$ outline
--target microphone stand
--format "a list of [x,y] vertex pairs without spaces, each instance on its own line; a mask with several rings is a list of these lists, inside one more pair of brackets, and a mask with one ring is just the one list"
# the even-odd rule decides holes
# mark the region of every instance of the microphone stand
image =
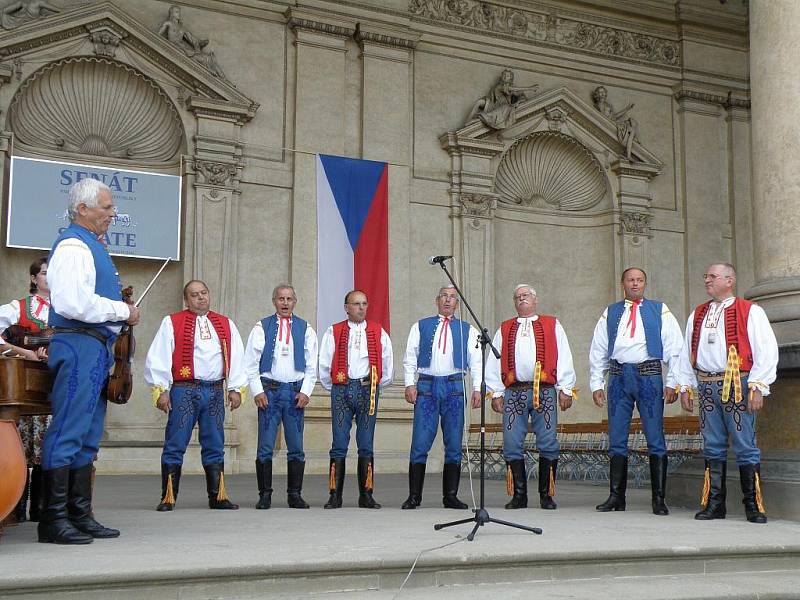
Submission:
[[487,329],[483,327],[458,286],[451,275],[443,261],[438,263],[444,272],[481,333],[478,340],[481,345],[482,364],[481,369],[482,373],[481,384],[480,446],[480,505],[472,517],[451,522],[434,525],[434,531],[453,526],[472,522],[476,524],[467,536],[467,541],[473,541],[478,528],[490,523],[494,523],[528,531],[537,534],[542,534],[542,528],[531,527],[502,520],[491,517],[485,507],[485,434],[486,430],[485,413],[486,384],[485,379],[487,359],[487,345],[496,358],[500,359],[500,353],[493,345]]

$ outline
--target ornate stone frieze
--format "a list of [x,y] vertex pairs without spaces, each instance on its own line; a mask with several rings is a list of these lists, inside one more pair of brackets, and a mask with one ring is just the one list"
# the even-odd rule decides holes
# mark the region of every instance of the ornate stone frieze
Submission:
[[739,98],[734,98],[732,92],[728,92],[726,96],[686,89],[679,89],[673,95],[676,101],[680,102],[683,100],[690,100],[707,104],[718,105],[727,109],[732,107],[749,110],[751,107],[751,103],[749,99]]
[[601,202],[608,192],[608,184],[602,165],[590,151],[573,137],[549,131],[540,131],[515,142],[503,156],[495,177],[495,188],[501,203],[549,210],[579,211],[591,208]]
[[417,18],[452,26],[473,29],[489,33],[529,39],[541,43],[572,48],[593,53],[677,67],[680,63],[680,51],[678,43],[672,40],[647,34],[637,33],[618,28],[565,18],[559,18],[551,14],[498,5],[480,0],[409,0],[409,12]]
[[621,229],[619,233],[637,236],[652,237],[650,226],[652,219],[652,215],[648,213],[636,211],[624,211],[621,215],[620,225]]
[[29,77],[18,90],[10,105],[10,125],[15,134],[17,143],[29,149],[43,151],[59,151],[142,161],[167,162],[176,161],[183,137],[180,118],[170,100],[156,84],[128,66],[106,58],[80,57],[66,59],[46,65]]
[[194,162],[198,183],[210,185],[216,187],[235,187],[236,181],[235,181],[239,166],[235,164],[196,159]]
[[418,40],[418,36],[408,37],[399,36],[385,31],[373,31],[369,29],[364,29],[357,27],[354,36],[356,41],[361,44],[367,42],[389,47],[401,48],[411,50],[417,46]]
[[299,14],[295,11],[291,11],[288,20],[288,25],[293,29],[303,29],[334,36],[341,37],[351,37],[356,33],[356,28],[347,24],[318,20],[304,14]]
[[59,9],[45,0],[13,0],[10,2],[6,2],[4,7],[0,11],[0,25],[4,29],[10,30],[30,22],[38,20],[59,13]]
[[497,207],[497,198],[491,195],[472,193],[461,193],[459,197],[460,203],[460,212],[462,216],[477,217],[491,217],[494,213]]

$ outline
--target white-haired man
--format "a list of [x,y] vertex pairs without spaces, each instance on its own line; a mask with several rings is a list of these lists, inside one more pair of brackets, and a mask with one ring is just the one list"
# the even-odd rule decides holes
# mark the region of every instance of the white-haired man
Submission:
[[507,465],[507,482],[509,494],[513,493],[512,500],[504,506],[508,509],[527,508],[527,481],[523,445],[531,421],[539,454],[538,487],[541,508],[551,510],[557,508],[554,501],[557,466],[560,449],[556,434],[558,405],[565,411],[572,405],[576,379],[571,352],[565,331],[556,317],[537,314],[538,298],[534,288],[527,284],[518,284],[514,290],[513,299],[518,316],[503,322],[493,338],[493,344],[500,349],[500,360],[490,353],[486,375],[486,384],[494,393],[492,408],[503,415],[503,452]]
[[110,367],[113,363],[113,345],[124,321],[134,326],[139,320],[139,309],[122,301],[119,274],[106,248],[99,238],[107,232],[115,211],[111,192],[107,185],[93,179],[83,179],[70,189],[68,212],[71,223],[54,242],[48,261],[47,281],[51,292],[50,326],[57,329],[49,347],[49,367],[55,379],[50,397],[53,419],[45,439],[42,460],[44,483],[44,507],[38,527],[39,542],[66,544],[83,544],[92,542],[94,538],[119,537],[120,531],[102,526],[93,518],[91,477],[92,463],[98,451],[107,407],[106,386]]

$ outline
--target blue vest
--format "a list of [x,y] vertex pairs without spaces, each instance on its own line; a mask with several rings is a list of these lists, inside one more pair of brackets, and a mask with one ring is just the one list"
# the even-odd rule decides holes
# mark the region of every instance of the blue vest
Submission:
[[[259,370],[260,373],[267,373],[271,371],[278,330],[278,316],[274,314],[261,320],[261,324],[265,334],[265,344],[261,356]],[[304,343],[307,326],[307,322],[294,315],[291,317],[291,335],[293,342],[295,371],[304,372],[306,367],[306,363],[304,349]]]
[[[439,323],[439,317],[435,316],[422,319],[418,323],[420,339],[417,363],[418,368],[429,368],[431,363],[435,333]],[[469,327],[466,323],[457,319],[450,319],[450,329],[453,342],[453,359],[455,368],[462,369],[466,359]]]
[[[661,338],[662,314],[663,306],[661,302],[644,299],[639,306],[639,316],[644,328],[648,355],[654,359],[663,360],[663,350]],[[625,300],[608,306],[607,315],[608,349],[608,359],[612,356],[619,326],[625,307]]]
[[[66,239],[77,239],[86,244],[91,252],[95,269],[95,285],[94,292],[102,297],[121,302],[121,291],[122,287],[117,270],[105,246],[97,238],[96,234],[77,224],[71,223],[59,236],[54,243],[47,261],[50,265],[54,253],[59,243]],[[51,304],[48,323],[52,327],[65,327],[98,328],[109,337],[113,334],[106,327],[122,324],[116,321],[109,321],[101,323],[89,323],[67,318],[58,313],[57,301]]]

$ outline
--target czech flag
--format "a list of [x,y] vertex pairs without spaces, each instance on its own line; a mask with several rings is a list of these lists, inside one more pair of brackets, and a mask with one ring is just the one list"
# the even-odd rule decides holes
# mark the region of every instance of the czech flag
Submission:
[[329,326],[346,318],[343,306],[345,293],[353,289],[362,289],[367,295],[369,303],[367,318],[380,324],[389,333],[388,228],[388,163],[324,155],[318,155],[316,168],[317,186],[318,258],[318,304],[317,327],[321,336]]

